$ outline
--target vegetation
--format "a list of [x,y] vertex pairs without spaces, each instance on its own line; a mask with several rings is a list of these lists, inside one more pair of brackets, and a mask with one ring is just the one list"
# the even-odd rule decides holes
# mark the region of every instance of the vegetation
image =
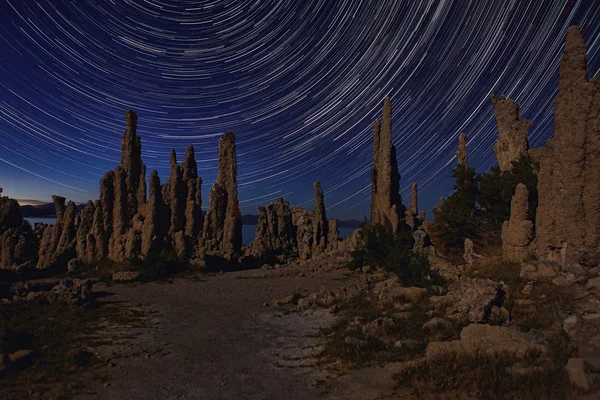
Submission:
[[529,219],[535,222],[535,215],[537,207],[537,177],[534,171],[535,166],[530,158],[522,157],[513,163],[510,171],[503,172],[497,167],[492,168],[490,172],[476,176],[474,169],[458,166],[452,173],[456,181],[453,193],[434,210],[435,223],[432,228],[432,236],[437,250],[450,257],[456,257],[462,252],[464,245],[464,240],[468,238],[481,247],[492,247],[501,244],[501,225],[510,218],[510,208],[512,197],[518,184],[522,183],[526,185],[529,191]]
[[[528,399],[568,399],[571,389],[564,367],[568,353],[568,349],[565,341],[558,338],[553,342],[551,358],[541,365],[540,354],[530,353],[519,359],[514,353],[501,353],[491,354],[487,352],[465,353],[449,353],[429,359],[425,359],[405,368],[394,377],[401,386],[410,386],[417,395],[440,393],[471,393],[475,398],[496,399],[521,399],[526,392]],[[519,374],[519,370],[525,371]]]
[[364,223],[359,232],[359,241],[362,245],[352,253],[353,258],[352,267],[357,268],[367,265],[395,273],[403,285],[429,288],[443,284],[443,280],[437,272],[431,269],[428,258],[424,255],[413,253],[414,242],[411,231],[403,230],[397,233],[393,231],[391,224],[374,224]]
[[[329,339],[320,355],[320,362],[324,364],[340,361],[348,368],[357,368],[368,365],[376,365],[391,362],[400,362],[413,360],[423,356],[428,342],[440,340],[451,340],[458,339],[462,325],[456,323],[430,331],[423,331],[423,324],[431,318],[428,305],[428,297],[409,306],[410,318],[406,318],[389,304],[383,304],[371,298],[360,297],[352,299],[343,305],[342,311],[332,326],[326,329],[324,333]],[[376,337],[363,332],[362,327],[367,323],[378,318],[391,318],[395,323],[386,329],[384,334]],[[400,341],[403,345],[396,345]]]
[[[112,306],[91,306],[83,308],[75,308],[59,303],[48,304],[40,302],[22,302],[0,303],[0,350],[7,355],[19,350],[32,349],[28,362],[31,366],[22,371],[12,369],[2,380],[0,397],[9,394],[15,398],[36,398],[41,394],[56,398],[64,397],[72,390],[86,383],[76,380],[76,373],[93,370],[99,366],[106,365],[107,361],[94,352],[91,348],[99,345],[112,343],[105,336],[97,334],[101,327],[113,324],[121,325],[138,323],[142,317],[138,312],[131,310],[124,311]],[[48,390],[60,392],[49,394]]]

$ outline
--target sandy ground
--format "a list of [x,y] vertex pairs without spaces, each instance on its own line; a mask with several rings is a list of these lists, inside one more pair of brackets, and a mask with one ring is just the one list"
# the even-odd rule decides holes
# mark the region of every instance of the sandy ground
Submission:
[[117,399],[291,399],[347,398],[340,393],[325,393],[316,383],[321,377],[313,358],[323,340],[318,333],[333,321],[333,316],[326,310],[291,313],[276,307],[265,307],[266,303],[293,293],[312,291],[324,285],[332,289],[342,284],[343,276],[339,273],[326,274],[315,277],[302,277],[252,278],[260,271],[245,271],[203,276],[198,279],[177,279],[172,283],[140,283],[105,286],[98,285],[94,290],[110,292],[100,301],[118,303],[125,308],[143,311],[147,317],[142,328],[110,329],[105,333],[113,339],[113,345],[102,349],[101,354],[113,363],[107,381],[90,384],[78,398]]

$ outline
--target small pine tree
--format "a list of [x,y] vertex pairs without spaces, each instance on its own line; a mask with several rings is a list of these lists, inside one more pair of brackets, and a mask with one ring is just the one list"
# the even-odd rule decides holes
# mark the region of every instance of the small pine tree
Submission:
[[453,170],[453,176],[456,181],[453,192],[448,198],[444,200],[442,205],[434,210],[434,214],[435,222],[432,228],[434,243],[443,253],[456,253],[462,251],[465,238],[475,238],[477,230],[477,201],[478,189],[475,171],[471,168],[460,165]]
[[495,237],[497,242],[500,242],[500,233],[503,222],[509,220],[511,201],[516,189],[516,186],[520,183],[524,183],[529,191],[529,212],[528,219],[535,222],[535,215],[538,201],[537,188],[537,178],[532,165],[532,161],[527,157],[523,156],[518,160],[513,162],[511,171],[501,172],[498,167],[493,167],[490,173],[485,173],[478,176],[479,191],[478,191],[477,202],[481,210],[478,224],[480,236],[485,236],[486,232],[495,233],[490,237]]

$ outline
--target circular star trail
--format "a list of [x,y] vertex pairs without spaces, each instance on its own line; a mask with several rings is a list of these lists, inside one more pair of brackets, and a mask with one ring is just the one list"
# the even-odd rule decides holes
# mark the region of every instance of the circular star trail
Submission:
[[522,116],[533,121],[529,141],[539,147],[553,134],[553,104],[557,94],[559,62],[567,26],[580,25],[587,44],[591,77],[600,77],[600,1],[433,0],[429,1],[295,0],[229,1],[133,0],[0,0],[0,185],[10,197],[47,201],[56,193],[79,202],[98,197],[98,179],[120,161],[120,136],[124,129],[124,110],[130,108],[138,112],[144,159],[149,171],[156,168],[164,183],[168,175],[169,149],[176,148],[180,161],[189,142],[195,145],[205,200],[216,177],[218,137],[231,128],[237,135],[239,193],[243,213],[256,212],[256,207],[281,196],[298,205],[312,206],[312,181],[321,180],[329,217],[360,218],[369,211],[372,121],[380,117],[383,97],[390,94],[393,102],[393,132],[402,180],[402,193],[406,199],[411,180],[419,182],[421,209],[428,210],[452,190],[451,170],[459,132],[468,132],[469,161],[481,173],[497,163],[492,149],[497,135],[489,96],[503,93],[520,103]]

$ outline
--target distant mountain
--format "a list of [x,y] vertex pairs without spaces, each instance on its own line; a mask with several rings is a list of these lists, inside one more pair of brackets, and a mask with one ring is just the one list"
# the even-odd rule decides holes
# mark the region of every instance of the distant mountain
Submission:
[[[47,203],[49,204],[35,205],[25,205],[20,207],[21,213],[23,217],[28,218],[49,218],[56,217],[56,213],[54,203]],[[77,212],[81,211],[85,207],[85,203],[76,205]]]
[[363,222],[358,220],[352,219],[353,220],[341,221],[343,220],[338,220],[338,227],[347,228],[359,228]]
[[242,224],[245,225],[256,225],[258,221],[259,216],[258,215],[246,214],[242,216]]

